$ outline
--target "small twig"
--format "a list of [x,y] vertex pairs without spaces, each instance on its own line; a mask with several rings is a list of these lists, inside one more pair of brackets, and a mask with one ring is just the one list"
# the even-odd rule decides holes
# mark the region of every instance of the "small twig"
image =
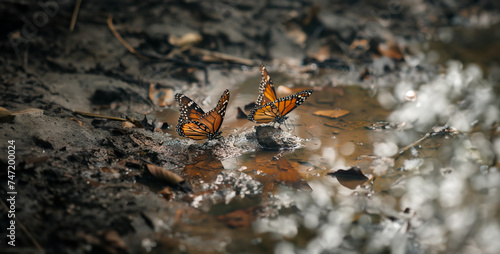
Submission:
[[109,28],[115,37],[126,47],[128,51],[134,54],[140,58],[147,59],[149,59],[150,58],[143,55],[134,49],[130,44],[126,42],[116,30],[112,22],[112,17],[111,13],[108,17],[107,22]]
[[[41,253],[45,253],[42,247],[21,222],[16,218],[14,218],[14,219],[21,229],[32,242],[38,250]],[[9,210],[7,206],[4,202],[5,201],[1,200],[3,206],[6,210],[7,211]]]
[[395,159],[396,159],[405,152],[412,147],[416,146],[422,142],[426,139],[432,136],[437,136],[435,135],[446,133],[450,133],[455,134],[459,132],[452,128],[451,128],[448,126],[442,126],[438,127],[434,127],[435,129],[434,131],[427,133],[421,138],[414,142],[410,144],[399,150],[400,151],[396,154]]
[[79,10],[82,0],[77,0],[72,17],[70,25],[70,31],[71,33],[74,29],[76,22],[77,17],[79,12]]
[[199,54],[219,59],[242,64],[250,66],[254,66],[256,63],[254,60],[238,57],[231,55],[223,53],[208,50],[199,48],[191,47],[189,50],[194,54]]
[[431,133],[426,133],[423,137],[416,141],[408,145],[401,149],[400,148],[399,155],[403,153],[412,147],[417,145],[426,139],[431,136]]
[[129,121],[128,119],[117,117],[108,116],[96,114],[86,112],[78,111],[74,111],[74,113],[84,116],[98,118],[103,118],[111,120],[122,121]]

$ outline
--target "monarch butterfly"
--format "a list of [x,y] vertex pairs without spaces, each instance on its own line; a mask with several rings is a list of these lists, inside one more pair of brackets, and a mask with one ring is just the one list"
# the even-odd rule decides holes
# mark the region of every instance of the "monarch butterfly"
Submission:
[[176,127],[176,132],[181,136],[197,140],[207,139],[211,140],[220,138],[221,134],[219,130],[223,121],[230,95],[228,90],[226,89],[222,95],[216,107],[210,111],[206,113],[192,100],[186,96],[180,93],[176,94],[175,98],[179,105],[180,109],[180,114],[177,126]]
[[300,105],[312,94],[313,90],[306,90],[284,97],[277,99],[275,89],[273,83],[264,65],[262,63],[260,68],[262,77],[259,89],[259,95],[256,102],[256,106],[250,112],[248,116],[248,120],[258,123],[265,123],[274,122],[280,124],[284,122],[288,117],[285,116]]

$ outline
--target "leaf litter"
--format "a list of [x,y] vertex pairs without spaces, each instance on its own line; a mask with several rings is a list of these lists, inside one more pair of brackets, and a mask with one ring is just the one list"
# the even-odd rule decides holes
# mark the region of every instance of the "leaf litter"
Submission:
[[[109,252],[179,250],[189,252],[231,252],[264,250],[304,252],[358,252],[360,245],[374,253],[395,252],[428,252],[470,249],[495,253],[500,249],[489,238],[499,235],[496,217],[498,180],[498,117],[497,90],[475,65],[464,67],[454,61],[443,67],[428,63],[422,54],[411,55],[410,41],[405,21],[411,8],[412,25],[428,37],[449,38],[450,30],[433,28],[434,22],[449,22],[477,26],[475,19],[461,12],[471,6],[446,7],[457,11],[445,11],[427,2],[415,9],[405,3],[400,14],[382,21],[381,38],[373,38],[352,27],[365,19],[372,5],[334,3],[324,8],[304,8],[308,3],[280,2],[272,6],[217,3],[226,8],[224,13],[212,13],[202,8],[197,18],[190,19],[200,36],[168,43],[167,37],[181,39],[187,29],[168,27],[157,22],[190,15],[193,6],[207,6],[204,1],[186,4],[181,2],[144,15],[129,15],[130,11],[147,11],[151,3],[138,7],[124,4],[113,14],[116,27],[109,21],[109,30],[94,25],[112,17],[99,11],[100,5],[83,7],[72,33],[44,45],[45,31],[56,39],[60,37],[49,24],[36,38],[15,66],[4,63],[2,81],[6,108],[12,113],[28,107],[44,109],[42,115],[10,118],[0,126],[7,136],[16,137],[19,144],[21,197],[24,202],[16,214],[49,252],[97,251],[105,249]],[[176,91],[190,91],[210,101],[211,92],[223,85],[241,90],[233,108],[244,107],[246,92],[239,82],[216,77],[253,76],[251,66],[259,62],[254,59],[270,59],[277,70],[288,72],[289,84],[313,86],[326,94],[334,89],[342,92],[309,101],[294,111],[292,129],[284,129],[300,138],[289,154],[278,146],[263,155],[253,127],[234,121],[236,113],[228,112],[223,140],[216,144],[199,144],[177,138],[171,129],[161,129],[155,120],[137,121],[147,113],[154,115],[168,105],[167,118],[177,113],[168,104],[167,91],[156,91],[150,97],[146,88],[158,79],[168,80]],[[324,176],[333,169],[354,167],[358,163],[365,173],[377,175],[371,187],[348,189],[334,179]],[[193,184],[194,193],[184,194],[149,174],[145,160],[163,173],[172,172]],[[82,111],[105,115],[130,116],[127,120],[90,119],[72,115],[74,105]],[[343,108],[351,113],[335,119],[313,115],[315,109]],[[427,136],[433,126],[450,126],[458,132]],[[259,17],[259,25],[236,29],[242,20],[246,16]],[[228,208],[222,215],[208,213],[218,205]],[[493,14],[483,9],[480,22],[487,22]],[[149,23],[144,16],[154,19],[157,29],[141,26]],[[55,15],[53,24],[67,23],[64,16]],[[395,39],[385,34],[399,31],[407,35]],[[364,89],[342,88],[338,84],[356,84]],[[435,19],[427,18],[450,12],[459,14]],[[48,58],[38,59],[41,54],[32,48],[50,53]],[[39,221],[60,221],[47,228]],[[356,18],[344,15],[351,7],[362,13],[350,11]],[[19,30],[9,35],[9,39],[21,37]],[[174,127],[176,119],[160,121]],[[296,162],[307,162],[307,171]],[[93,219],[92,226],[85,222],[90,215]],[[48,74],[28,73],[32,69]],[[410,88],[414,96],[404,96]],[[213,150],[207,156],[202,150]],[[275,24],[286,26],[278,30]],[[197,22],[209,18],[205,24]]]

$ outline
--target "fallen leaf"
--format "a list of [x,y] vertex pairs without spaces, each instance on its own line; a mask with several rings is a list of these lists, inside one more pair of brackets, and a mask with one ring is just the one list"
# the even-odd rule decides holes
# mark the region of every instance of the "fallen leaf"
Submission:
[[78,111],[74,111],[75,114],[78,114],[86,117],[95,118],[104,118],[109,120],[120,121],[126,121],[127,119],[119,117],[108,116],[96,114],[86,112]]
[[128,121],[124,121],[123,123],[122,121],[122,128],[134,128],[136,127],[133,123]]
[[118,173],[118,170],[117,170],[113,168],[106,167],[102,167],[99,169],[103,172],[110,173],[114,173],[112,174],[117,173]]
[[190,181],[200,181],[212,183],[216,180],[219,173],[225,169],[221,161],[210,151],[206,150],[202,150],[196,157],[192,158],[193,163],[185,166],[184,173],[189,180]]
[[127,247],[125,243],[118,233],[114,230],[110,230],[106,232],[105,231],[103,238],[104,238],[102,244],[107,253],[127,253]]
[[343,130],[354,130],[360,128],[364,128],[366,125],[371,123],[372,122],[364,121],[348,121],[343,119],[339,119],[337,122],[331,123],[324,123],[325,126],[336,128]]
[[159,191],[158,194],[162,195],[166,200],[170,200],[172,199],[174,195],[171,188],[169,187],[165,187],[165,188]]
[[203,55],[201,60],[204,62],[220,63],[225,61],[224,60],[218,57],[213,56],[209,55]]
[[[132,123],[137,128],[145,128],[145,127],[142,122],[143,121],[140,121],[136,119],[126,116],[126,120]],[[146,121],[147,123],[147,120]]]
[[270,191],[276,191],[275,184],[281,184],[295,189],[308,191],[312,190],[305,179],[302,176],[291,164],[286,158],[282,157],[278,160],[273,160],[273,154],[268,153],[264,152],[256,153],[255,160],[250,168],[254,168],[261,173],[255,175],[256,179],[264,185],[263,189],[263,193]]
[[307,34],[298,27],[294,27],[287,31],[286,36],[290,39],[294,41],[295,43],[300,45],[304,43],[307,39]]
[[175,45],[173,46],[183,47],[189,45],[194,45],[202,41],[203,39],[202,35],[201,35],[197,33],[187,33],[178,38],[176,35],[171,35],[168,40],[170,44]]
[[152,102],[156,105],[160,106],[161,107],[169,106],[173,104],[175,99],[174,96],[174,91],[172,87],[159,84],[150,83],[149,92],[149,97]]
[[36,117],[44,115],[43,114],[44,110],[35,108],[30,108],[22,110],[15,112],[13,112],[12,115],[25,115],[36,116]]
[[69,119],[76,122],[81,126],[82,126],[83,122],[79,120],[78,120],[74,117],[70,117]]
[[10,111],[2,107],[0,107],[0,122],[7,121],[13,119],[14,116],[13,115]]
[[402,53],[401,52],[397,43],[393,41],[390,41],[386,43],[380,43],[377,48],[379,53],[384,56],[397,60],[401,60],[403,57]]
[[312,113],[315,115],[322,116],[330,118],[338,118],[346,115],[350,113],[350,111],[346,110],[339,109],[336,109],[332,110],[319,110]]
[[355,40],[351,43],[350,48],[352,50],[358,48],[367,49],[368,47],[368,40],[364,39],[357,39],[359,40]]
[[350,189],[356,189],[356,187],[362,184],[368,180],[368,179],[361,171],[359,167],[352,167],[351,169],[345,170],[340,169],[335,172],[326,174],[334,177],[338,180],[340,184]]
[[220,59],[220,60],[238,63],[250,66],[254,66],[256,64],[254,60],[239,57],[232,55],[214,51],[212,51],[204,49],[192,47],[190,47],[189,50],[191,54],[196,55],[202,55],[202,58],[207,57]]
[[317,61],[322,62],[323,62],[328,59],[331,58],[331,50],[329,45],[324,45],[320,47],[316,53],[312,54],[312,57],[316,59]]
[[29,108],[22,110],[14,112],[10,112],[10,111],[2,107],[0,107],[0,122],[5,122],[11,120],[15,116],[19,116],[23,115],[30,116],[38,117],[43,115],[44,110],[35,108]]
[[302,177],[298,172],[290,163],[286,158],[283,157],[278,160],[277,170],[278,169],[277,175],[278,177],[274,180],[276,181],[292,187],[296,189],[312,191],[311,187],[308,184]]
[[181,183],[184,182],[184,179],[175,173],[162,167],[157,166],[152,164],[148,164],[146,165],[150,173],[157,178],[157,179],[162,180],[172,185],[176,185]]

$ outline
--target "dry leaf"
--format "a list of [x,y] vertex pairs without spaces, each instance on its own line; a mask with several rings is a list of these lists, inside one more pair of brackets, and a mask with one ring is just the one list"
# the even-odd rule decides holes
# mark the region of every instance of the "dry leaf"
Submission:
[[339,183],[346,187],[350,189],[354,189],[368,180],[368,179],[361,171],[359,167],[352,167],[351,169],[345,170],[340,169],[335,172],[326,174],[328,175],[336,177],[338,179]]
[[283,157],[278,160],[277,169],[278,169],[277,176],[276,180],[281,183],[292,187],[296,189],[303,190],[312,191],[312,189],[299,173],[290,163],[286,158]]
[[336,128],[344,130],[354,130],[359,128],[363,128],[372,122],[364,121],[348,121],[343,119],[339,119],[337,122],[331,123],[324,123],[325,126]]
[[172,185],[175,185],[183,182],[185,180],[184,179],[175,173],[161,167],[151,164],[147,164],[147,167],[150,173],[157,178],[157,179],[162,180]]
[[346,115],[350,113],[350,111],[346,110],[339,109],[335,109],[333,110],[319,110],[314,112],[313,114],[318,116],[322,116],[330,118],[338,118]]
[[124,253],[128,252],[127,250],[127,246],[124,241],[118,233],[114,230],[110,230],[106,232],[105,231],[103,238],[104,238],[102,244],[104,248],[107,253]]
[[136,127],[133,123],[128,121],[124,121],[123,123],[122,121],[122,128],[134,128]]
[[169,187],[165,187],[165,188],[158,192],[158,194],[162,195],[166,200],[170,200],[172,199],[174,195],[171,188]]
[[304,43],[307,39],[307,34],[297,27],[295,27],[286,32],[286,36],[290,39],[294,41],[295,43],[300,45]]
[[11,113],[14,115],[27,115],[34,116],[39,117],[37,116],[42,116],[44,111],[41,109],[33,108],[30,108],[19,111]]
[[106,167],[102,167],[99,169],[103,172],[110,173],[114,174],[119,173],[118,170],[117,170],[113,168]]
[[169,39],[169,43],[175,46],[181,47],[189,45],[194,45],[202,41],[204,39],[203,38],[200,34],[196,33],[188,33],[183,35],[180,38],[174,35],[170,36]]
[[81,122],[83,121],[78,120],[74,117],[70,117],[69,119],[76,122],[77,122],[81,127],[83,123]]
[[208,182],[210,183],[216,180],[219,173],[225,169],[222,163],[211,151],[204,150],[193,159],[193,163],[185,166],[184,172],[187,178],[191,181],[195,180],[199,181]]
[[386,43],[380,43],[377,48],[379,53],[384,56],[397,60],[401,60],[403,57],[402,53],[401,52],[397,43],[392,41],[390,41]]
[[14,115],[8,110],[2,107],[0,107],[0,122],[5,122],[10,120],[14,118]]
[[[126,116],[126,120],[134,125],[134,127],[139,128],[145,128],[145,127],[142,122],[142,121],[137,120],[137,119]],[[147,123],[147,118],[146,121]],[[146,116],[145,117],[146,119]]]
[[312,57],[313,57],[320,62],[322,62],[330,58],[331,58],[331,50],[329,45],[322,45],[317,52],[312,55]]
[[224,59],[221,59],[221,58],[209,55],[203,55],[202,57],[202,61],[206,62],[210,62],[217,63],[224,62]]
[[166,86],[159,84],[150,83],[149,93],[149,97],[152,102],[157,105],[161,107],[169,106],[173,104],[175,99],[174,96],[174,91],[172,87]]
[[357,39],[359,40],[355,40],[351,43],[350,48],[352,50],[358,48],[360,48],[367,49],[368,45],[368,40],[364,39]]
[[276,191],[275,184],[281,184],[295,189],[307,191],[311,191],[312,190],[305,179],[303,179],[302,175],[291,164],[286,158],[282,157],[278,160],[273,160],[273,155],[268,153],[257,153],[252,167],[261,172],[255,176],[258,181],[264,184],[263,192]]

